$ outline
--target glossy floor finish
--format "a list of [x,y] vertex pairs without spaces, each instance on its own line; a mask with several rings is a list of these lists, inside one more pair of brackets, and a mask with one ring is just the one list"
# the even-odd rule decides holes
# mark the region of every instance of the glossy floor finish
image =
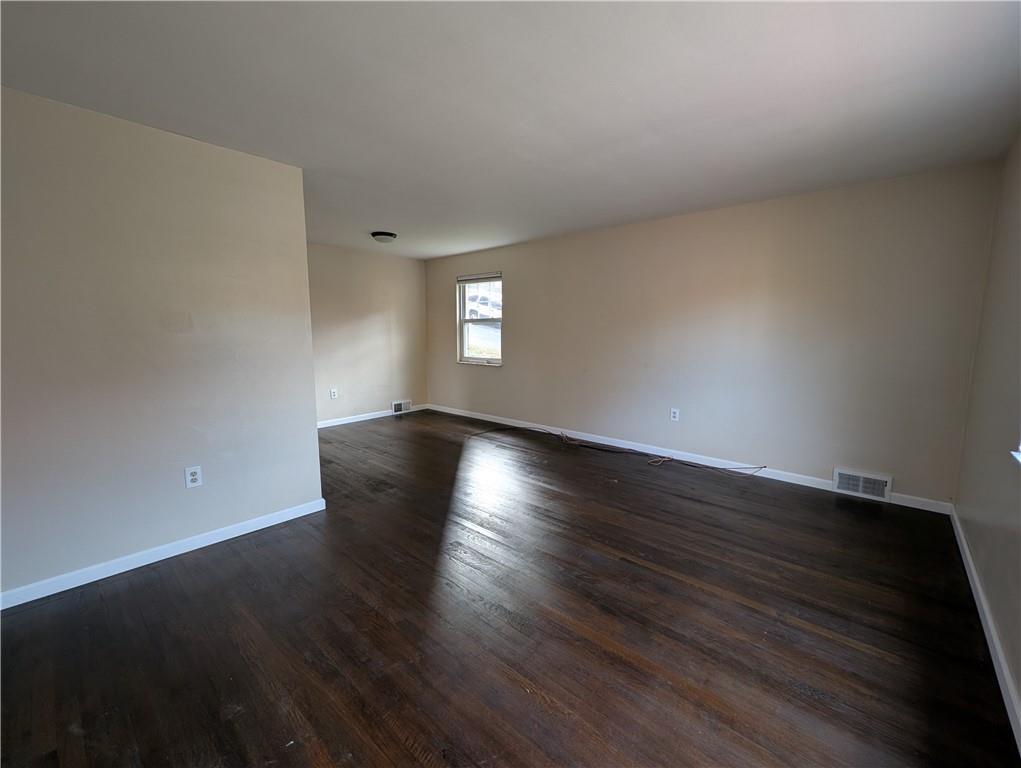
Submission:
[[674,463],[650,467],[645,457],[573,447],[553,436],[426,412],[320,430],[326,511],[3,613],[2,754],[5,765],[351,766],[785,766],[1016,765],[1018,760],[977,614],[947,517],[834,496],[830,493]]

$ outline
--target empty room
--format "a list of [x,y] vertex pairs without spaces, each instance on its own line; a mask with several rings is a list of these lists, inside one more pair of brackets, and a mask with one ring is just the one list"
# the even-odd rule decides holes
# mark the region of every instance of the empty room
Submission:
[[1021,766],[1021,2],[888,2],[3,2],[1,26],[2,492],[0,499],[0,761],[5,766],[731,767]]

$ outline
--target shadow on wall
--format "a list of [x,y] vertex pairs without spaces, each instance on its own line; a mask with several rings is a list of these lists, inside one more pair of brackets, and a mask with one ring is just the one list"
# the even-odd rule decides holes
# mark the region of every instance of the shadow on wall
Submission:
[[[869,444],[870,408],[891,417],[881,382],[860,384],[878,374],[860,374],[869,344],[844,325],[832,328],[804,322],[814,312],[825,312],[824,300],[809,292],[808,298],[791,295],[791,287],[769,274],[769,260],[757,267],[762,273],[738,270],[726,279],[681,273],[695,284],[706,283],[706,296],[696,301],[679,301],[671,294],[671,283],[653,284],[620,278],[613,301],[593,302],[587,311],[558,315],[555,328],[543,327],[545,317],[511,316],[504,330],[505,367],[489,376],[456,368],[454,398],[447,405],[756,464],[764,463],[792,471],[807,472],[804,455],[834,457],[833,435],[842,446]],[[606,285],[592,276],[601,270],[598,262],[592,270],[552,275],[541,285],[520,286],[519,306],[556,304],[556,296],[600,296]],[[668,417],[670,407],[680,407],[681,424],[671,424]],[[814,475],[828,478],[832,465],[814,468]],[[783,425],[784,440],[777,440],[777,425]]]
[[[355,318],[334,319],[334,325],[321,320],[315,327],[314,343],[317,386],[317,402],[319,419],[343,417],[381,410],[395,384],[392,380],[394,365],[391,335],[391,320],[387,312],[375,312],[364,306],[365,314]],[[329,391],[333,386],[338,389],[338,400],[330,400]]]
[[[393,400],[408,398],[421,402],[425,394],[425,326],[424,265],[419,261],[311,244],[308,250],[310,304],[319,420],[347,417],[387,409]],[[331,401],[328,390],[338,388],[338,398]]]

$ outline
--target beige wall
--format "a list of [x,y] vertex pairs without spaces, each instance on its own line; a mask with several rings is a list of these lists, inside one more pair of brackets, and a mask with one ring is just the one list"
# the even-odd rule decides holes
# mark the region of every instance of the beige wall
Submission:
[[[988,163],[550,239],[427,262],[430,401],[436,404],[535,422],[827,478],[835,464],[893,473],[895,491],[945,501],[955,495],[969,371],[977,330],[998,180],[998,164]],[[456,275],[490,270],[504,271],[504,365],[498,368],[460,365],[455,362],[454,289]],[[668,420],[671,406],[681,409],[680,423]]]
[[[2,586],[5,590],[320,498],[301,170],[4,88],[2,109],[2,289],[2,417],[3,421]],[[185,489],[184,467],[202,465],[204,486]]]
[[1009,453],[1021,440],[1021,218],[1021,138],[1014,144],[1004,167],[1002,189],[973,374],[969,413],[963,455],[959,498],[956,507],[1016,685],[1021,691],[1021,468]]
[[[390,409],[394,400],[409,398],[416,402],[424,402],[426,391],[425,358],[425,267],[423,262],[375,252],[362,252],[310,244],[308,254],[318,419],[322,421]],[[338,388],[337,400],[329,399],[330,387]]]

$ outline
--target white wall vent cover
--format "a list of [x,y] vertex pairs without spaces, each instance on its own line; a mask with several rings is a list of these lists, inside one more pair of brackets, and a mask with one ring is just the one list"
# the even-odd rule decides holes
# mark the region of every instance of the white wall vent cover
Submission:
[[412,406],[412,400],[408,400],[392,401],[392,413],[397,414],[404,413],[410,411]]
[[833,474],[833,491],[866,498],[890,500],[892,491],[892,476],[845,468],[835,467]]

